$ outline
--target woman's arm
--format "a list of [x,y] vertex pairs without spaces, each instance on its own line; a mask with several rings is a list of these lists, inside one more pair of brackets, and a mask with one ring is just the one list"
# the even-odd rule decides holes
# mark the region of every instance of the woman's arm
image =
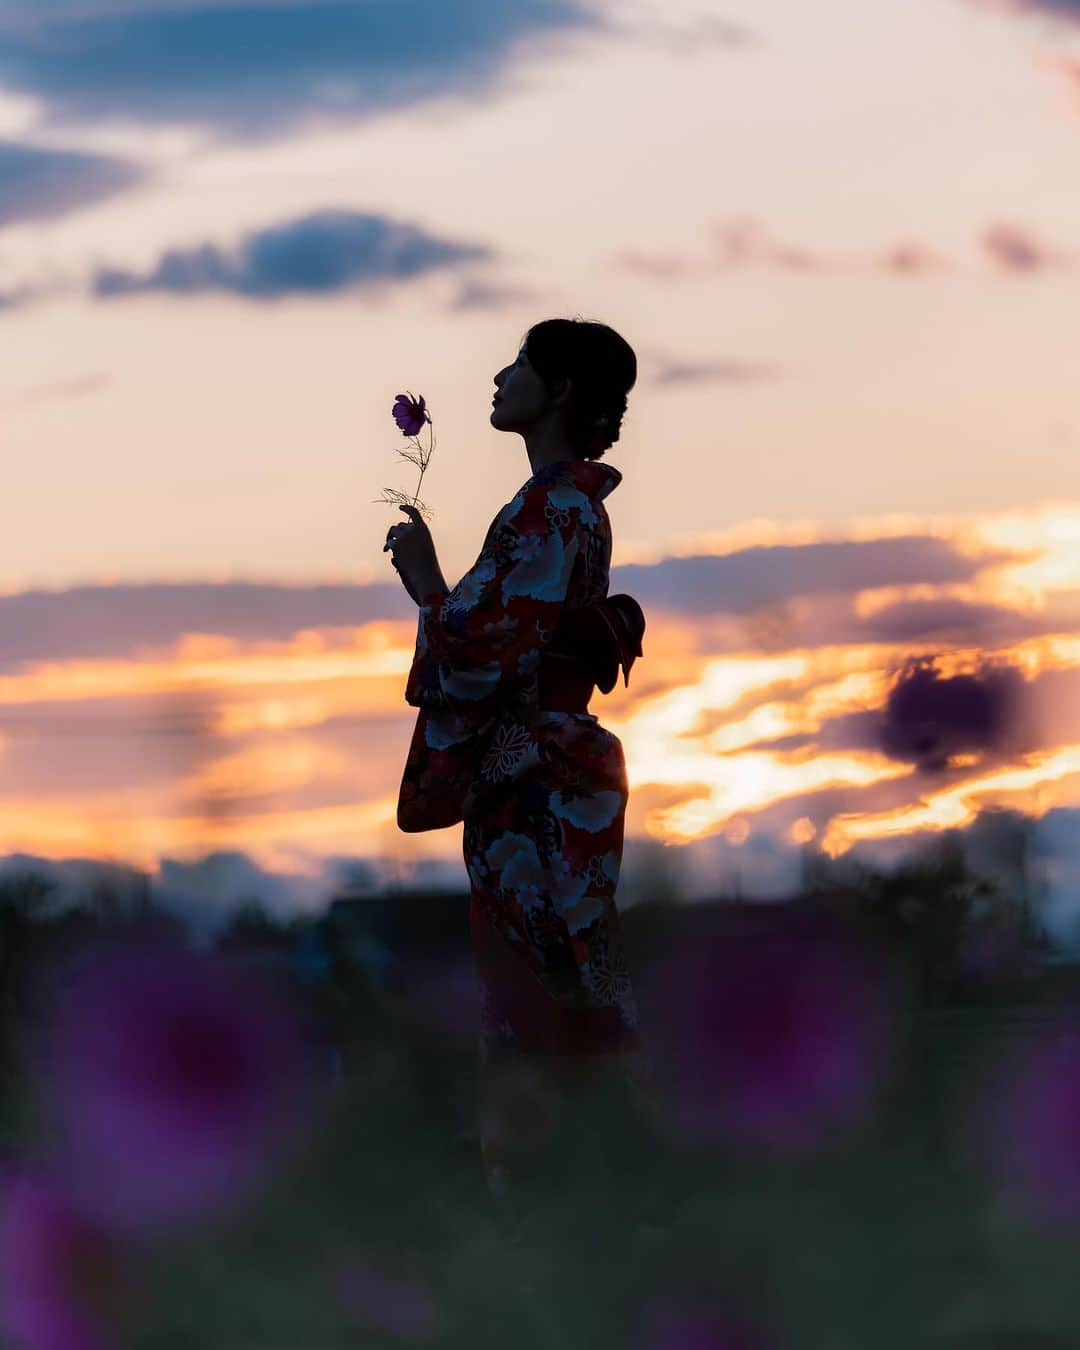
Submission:
[[435,574],[422,579],[419,584],[411,583],[402,575],[402,581],[411,599],[419,606],[430,605],[439,602],[447,596],[449,589],[440,571]]
[[418,508],[402,503],[400,508],[409,517],[409,521],[390,528],[383,551],[393,550],[392,563],[411,599],[420,606],[435,595],[445,596],[449,589],[442,574],[431,533]]
[[521,494],[515,510],[501,517],[471,570],[446,594],[433,585],[420,604],[416,652],[406,687],[407,703],[453,711],[464,729],[481,730],[495,718],[508,693],[528,679],[538,668],[541,651],[550,641],[561,613],[580,546],[580,516],[578,507],[552,507],[549,487],[538,483]]

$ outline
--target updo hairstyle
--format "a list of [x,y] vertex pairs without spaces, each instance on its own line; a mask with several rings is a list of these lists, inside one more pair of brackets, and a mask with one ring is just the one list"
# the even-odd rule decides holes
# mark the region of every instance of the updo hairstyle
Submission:
[[538,323],[529,330],[523,343],[526,357],[551,392],[559,381],[568,377],[572,382],[567,431],[572,450],[581,458],[598,459],[619,439],[622,419],[627,409],[627,396],[637,379],[637,361],[632,347],[610,326],[580,318],[553,318]]

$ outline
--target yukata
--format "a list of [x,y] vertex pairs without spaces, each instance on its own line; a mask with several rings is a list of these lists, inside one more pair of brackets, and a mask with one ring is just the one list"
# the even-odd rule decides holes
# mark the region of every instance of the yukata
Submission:
[[[491,523],[476,563],[451,591],[421,597],[415,654],[405,690],[408,704],[426,711],[422,745],[414,747],[402,789],[402,801],[429,800],[437,815],[441,783],[444,802],[461,792],[464,858],[470,882],[470,929],[483,991],[486,1038],[563,1056],[633,1048],[638,1017],[626,966],[614,896],[620,870],[628,789],[622,743],[591,714],[540,708],[538,669],[564,609],[587,606],[608,596],[612,535],[604,500],[622,479],[618,469],[598,461],[569,459],[538,469]],[[452,808],[439,824],[455,819]]]

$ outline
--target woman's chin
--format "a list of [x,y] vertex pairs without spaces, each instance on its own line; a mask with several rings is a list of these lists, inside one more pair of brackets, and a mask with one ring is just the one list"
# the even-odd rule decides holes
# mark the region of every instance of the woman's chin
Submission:
[[492,408],[489,419],[489,423],[495,430],[510,432],[516,431],[518,428],[507,421],[504,411],[500,406],[497,405]]

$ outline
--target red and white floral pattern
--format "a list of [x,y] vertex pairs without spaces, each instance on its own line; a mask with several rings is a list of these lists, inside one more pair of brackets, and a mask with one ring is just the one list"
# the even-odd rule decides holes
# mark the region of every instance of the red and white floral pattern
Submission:
[[[425,735],[414,739],[401,790],[416,828],[424,829],[425,802],[429,802],[433,829],[444,823],[447,792],[464,796],[464,854],[472,889],[474,943],[488,987],[491,1031],[544,1039],[535,1026],[536,992],[552,1017],[544,1036],[558,1024],[561,1040],[578,1015],[594,1029],[605,1023],[612,1040],[631,1034],[638,1018],[622,952],[615,893],[620,867],[628,790],[622,745],[592,714],[543,712],[538,707],[537,666],[565,606],[585,606],[607,596],[612,540],[604,499],[622,479],[618,469],[598,461],[570,460],[547,466],[532,476],[493,521],[476,564],[443,600],[420,607],[415,655],[406,686],[406,702],[427,712]],[[518,996],[524,987],[530,1011],[524,1014]]]

